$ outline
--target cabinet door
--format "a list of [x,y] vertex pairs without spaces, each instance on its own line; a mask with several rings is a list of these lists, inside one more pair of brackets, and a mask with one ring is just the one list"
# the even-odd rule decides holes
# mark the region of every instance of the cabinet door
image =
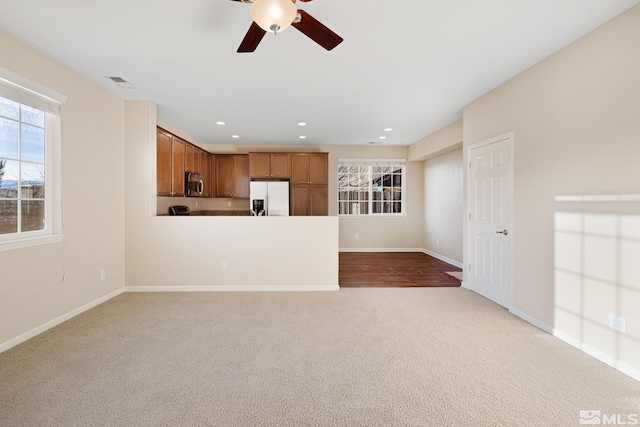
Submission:
[[310,193],[309,198],[310,208],[310,214],[314,216],[328,216],[328,185],[310,185],[309,188]]
[[268,178],[270,174],[270,158],[269,154],[265,153],[249,153],[249,159],[250,177],[255,178]]
[[293,153],[291,156],[291,184],[309,184],[309,153]]
[[211,188],[210,167],[209,168],[210,161],[209,159],[210,155],[203,150],[199,150],[199,171],[202,176],[204,189],[203,194],[204,197],[210,197],[211,192]]
[[186,142],[174,136],[172,139],[172,196],[184,196],[185,185],[184,181],[185,177],[185,150]]
[[325,153],[310,153],[309,156],[309,184],[328,184],[328,155]]
[[305,184],[300,184],[296,185],[291,185],[291,215],[296,216],[307,216],[310,214],[309,207],[310,191],[309,185]]
[[172,160],[171,156],[172,146],[172,136],[158,129],[157,132],[157,196],[172,196]]
[[216,185],[217,181],[216,172],[217,168],[216,167],[216,155],[212,154],[208,156],[209,166],[209,173],[210,179],[209,188],[210,194],[209,192],[209,197],[216,198]]
[[215,197],[222,198],[228,198],[232,197],[233,183],[232,179],[233,175],[234,159],[234,155],[216,155],[216,168]]
[[270,177],[275,178],[290,178],[290,154],[286,153],[275,153],[270,155]]
[[234,155],[233,180],[233,188],[232,197],[241,198],[250,198],[250,188],[249,165],[249,155]]
[[198,166],[195,159],[196,149],[192,144],[187,143],[185,150],[185,172],[193,172],[198,173],[197,168]]

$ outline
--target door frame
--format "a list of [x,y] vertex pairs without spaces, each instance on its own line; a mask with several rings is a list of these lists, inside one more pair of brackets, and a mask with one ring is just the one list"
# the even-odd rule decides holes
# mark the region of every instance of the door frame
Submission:
[[468,276],[471,257],[472,237],[470,231],[470,215],[472,211],[472,200],[470,196],[472,189],[472,177],[469,172],[471,168],[471,154],[472,150],[495,143],[507,140],[510,147],[510,166],[507,172],[510,183],[510,200],[511,202],[509,208],[511,220],[511,229],[509,232],[511,236],[510,243],[510,257],[509,261],[511,265],[509,278],[509,293],[507,309],[511,311],[512,305],[514,283],[513,279],[514,265],[514,242],[516,234],[514,224],[514,152],[514,132],[512,131],[507,133],[467,146],[464,154],[466,181],[466,203],[465,222],[464,253],[466,257],[463,264],[464,268],[463,286],[468,289],[477,293],[471,286],[471,282]]

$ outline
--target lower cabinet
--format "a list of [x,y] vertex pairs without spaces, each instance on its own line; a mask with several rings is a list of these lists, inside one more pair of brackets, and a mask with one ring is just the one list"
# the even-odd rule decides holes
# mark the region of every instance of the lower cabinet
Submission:
[[295,184],[291,186],[291,215],[296,216],[328,216],[328,185]]

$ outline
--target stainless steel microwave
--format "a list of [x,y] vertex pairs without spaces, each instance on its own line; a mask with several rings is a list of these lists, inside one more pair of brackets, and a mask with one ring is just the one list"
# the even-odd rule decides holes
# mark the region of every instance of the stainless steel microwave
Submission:
[[196,173],[190,172],[185,172],[185,195],[188,197],[199,197],[203,196],[204,188],[202,176]]

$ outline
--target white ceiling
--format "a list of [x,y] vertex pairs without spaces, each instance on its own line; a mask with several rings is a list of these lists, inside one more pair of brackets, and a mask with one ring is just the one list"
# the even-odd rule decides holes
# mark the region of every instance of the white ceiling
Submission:
[[[634,5],[640,0],[319,0],[296,4],[344,38],[344,42],[329,53],[292,27],[276,37],[267,33],[255,53],[235,53],[251,23],[248,4],[225,0],[113,0],[105,1],[69,0],[0,0],[0,28],[125,99],[149,99],[158,104],[158,118],[205,144],[367,145],[385,135],[384,145],[409,145],[461,117],[463,106]],[[128,90],[117,87],[107,76],[120,76],[137,88]],[[301,121],[309,123],[304,129],[296,124]],[[215,125],[216,120],[226,122],[225,126]]]

